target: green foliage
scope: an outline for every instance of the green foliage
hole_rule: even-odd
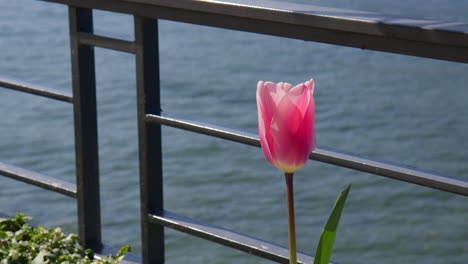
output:
[[[349,185],[338,197],[331,214],[322,232],[316,252],[314,260],[314,264],[328,264],[331,256],[335,240],[336,234],[342,211],[344,207],[351,185]]]
[[[45,229],[41,226],[35,228],[25,223],[32,218],[22,214],[17,214],[14,219],[0,219],[0,264],[54,264],[58,263],[67,264],[117,264],[124,258],[124,254],[130,250],[130,246],[122,247],[116,256],[111,255],[98,259],[94,259],[94,255],[91,249],[85,249],[78,244],[78,236],[74,234],[67,235],[62,232],[60,228]]]

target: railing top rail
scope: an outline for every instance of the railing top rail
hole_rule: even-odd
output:
[[[354,47],[431,58],[468,63],[468,23],[434,21],[430,20],[405,18],[377,13],[329,8],[267,0],[233,0],[225,1],[203,0],[103,0],[98,1],[90,0],[45,0],[45,1],[61,3],[79,7],[92,8],[124,13],[134,14],[143,16],[245,31]]]

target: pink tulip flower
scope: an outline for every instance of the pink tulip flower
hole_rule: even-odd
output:
[[[291,173],[304,166],[308,159],[309,155],[316,147],[316,142],[314,126],[315,112],[315,107],[313,95],[314,91],[314,81],[311,80],[293,87],[290,83],[277,83],[260,81],[257,86],[258,127],[261,146],[266,159],[272,164],[286,173]]]

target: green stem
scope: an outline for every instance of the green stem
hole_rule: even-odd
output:
[[[290,264],[297,264],[296,241],[295,227],[294,204],[293,181],[293,173],[285,173],[286,185],[287,206],[288,210],[288,234],[289,242],[290,260]]]

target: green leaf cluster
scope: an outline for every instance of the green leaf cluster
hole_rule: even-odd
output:
[[[124,247],[115,255],[109,255],[99,259],[95,259],[93,251],[89,249],[85,249],[78,244],[78,236],[74,234],[65,235],[60,228],[46,229],[40,225],[36,228],[31,226],[26,222],[32,218],[22,214],[17,214],[15,218],[11,219],[0,219],[0,264],[76,264],[117,264],[124,258],[124,254],[130,250],[129,246]]]

